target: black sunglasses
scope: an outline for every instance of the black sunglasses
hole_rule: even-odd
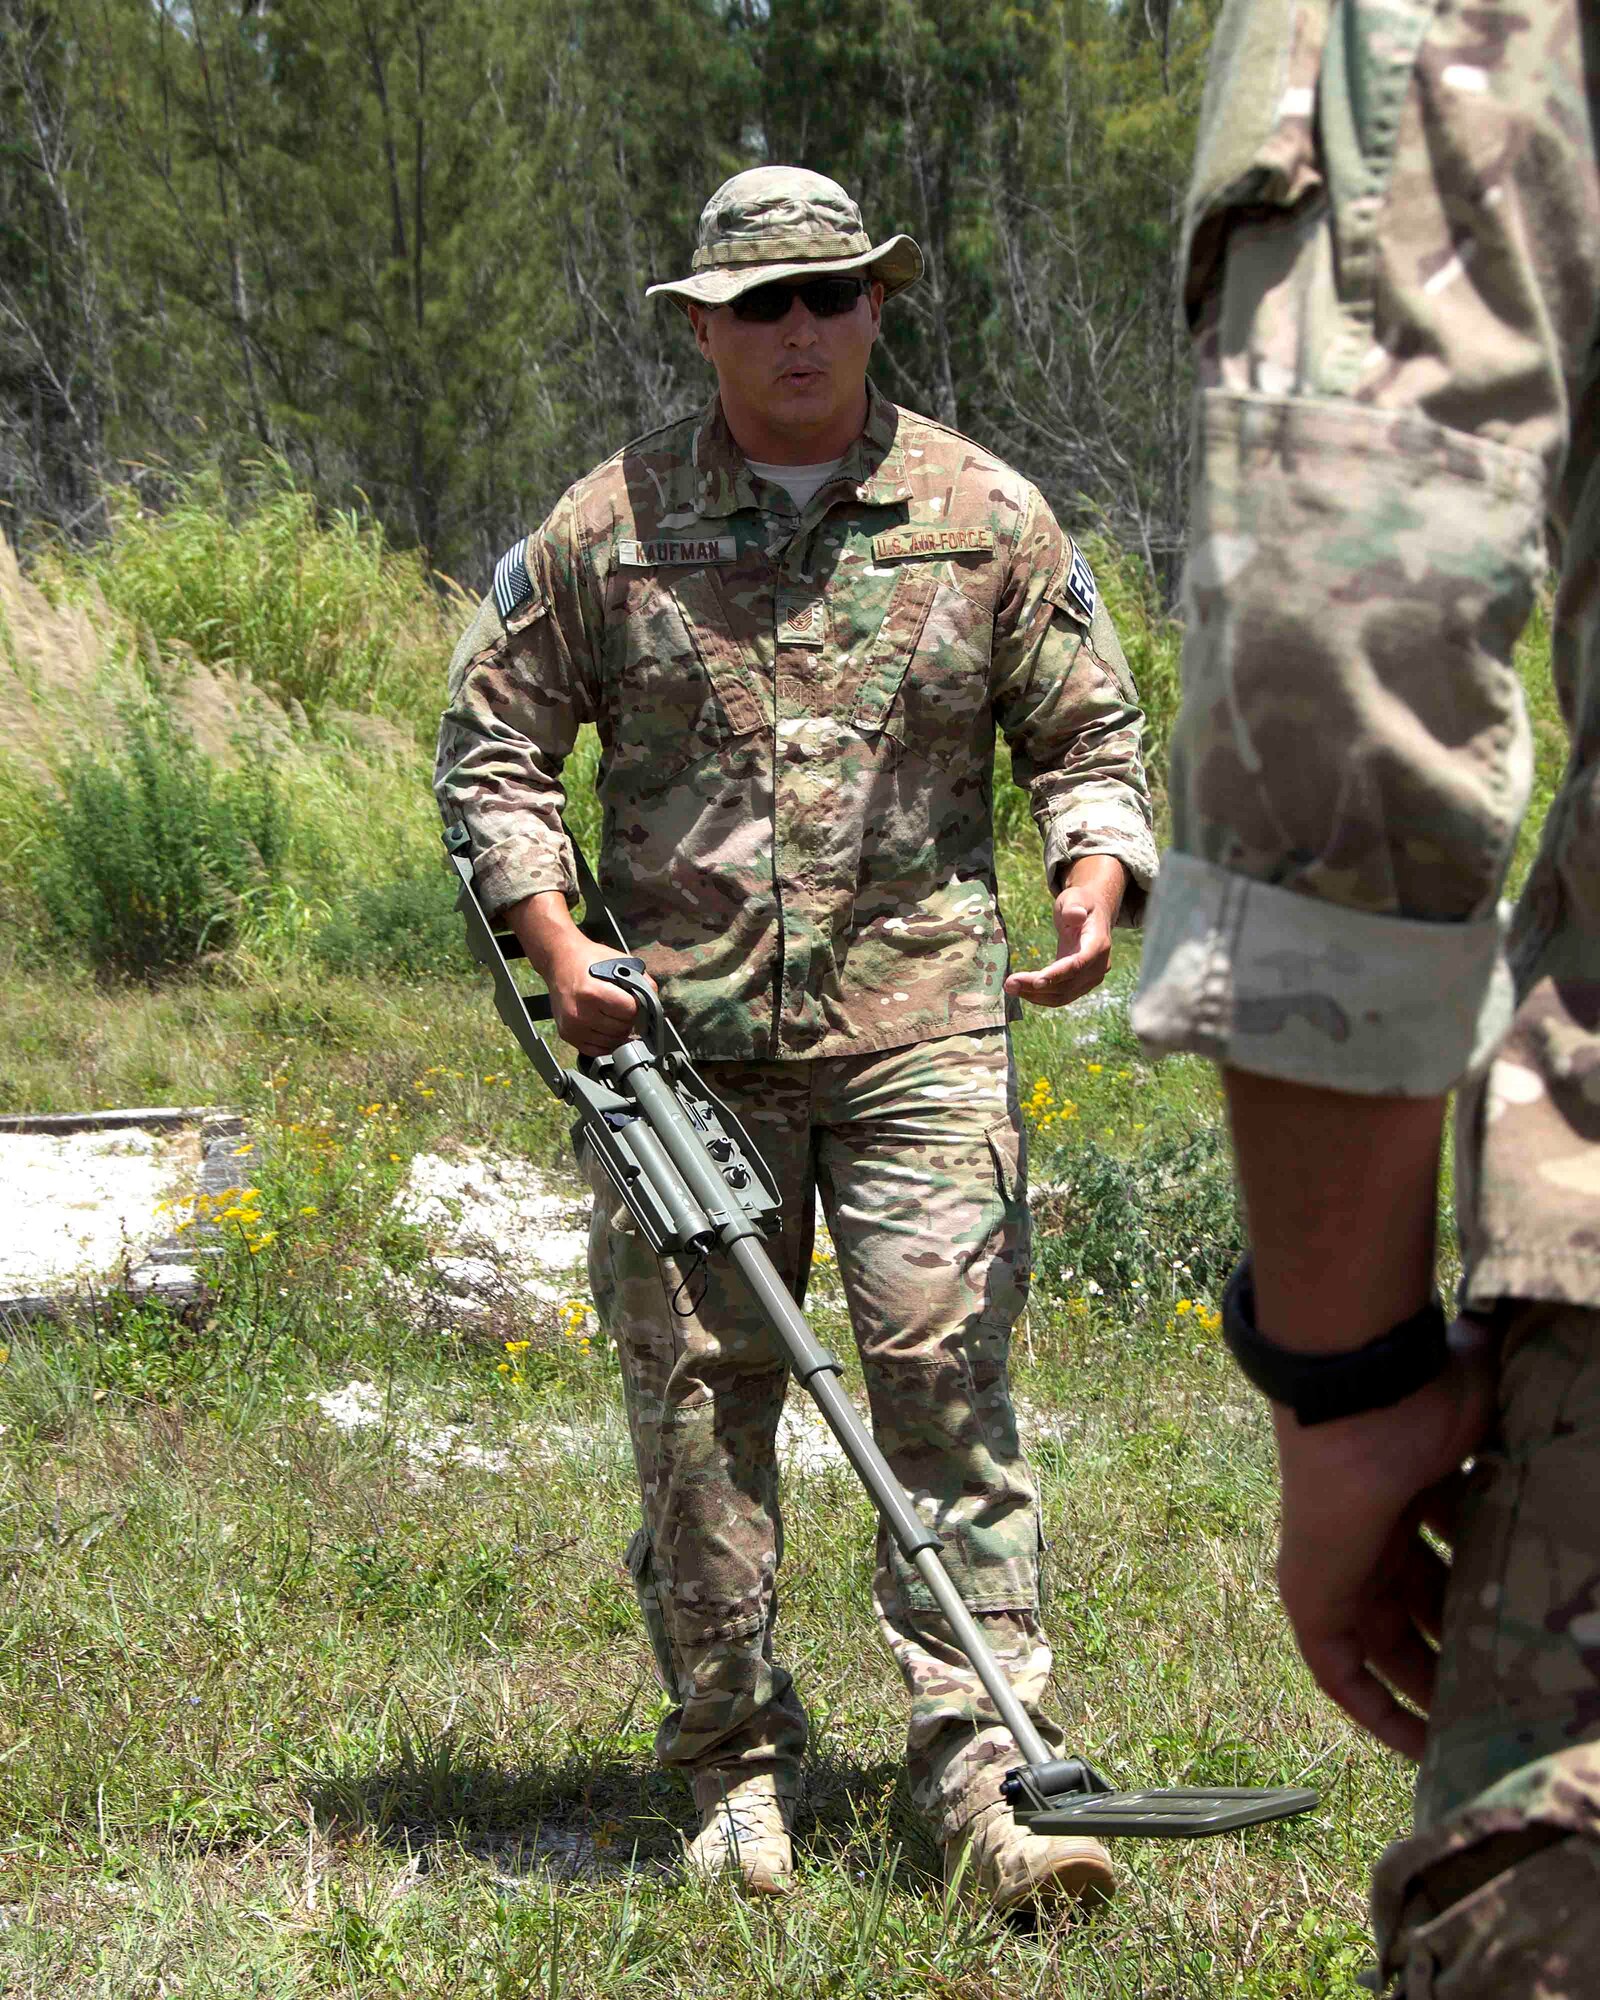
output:
[[[865,288],[866,281],[852,277],[828,276],[799,283],[775,282],[752,288],[729,302],[729,310],[742,322],[775,323],[786,316],[794,299],[798,297],[813,316],[825,319],[850,312]]]

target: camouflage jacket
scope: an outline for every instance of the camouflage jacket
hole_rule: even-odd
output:
[[[1216,34],[1188,215],[1187,293],[1200,353],[1182,712],[1172,743],[1174,842],[1152,910],[1135,1025],[1152,1047],[1197,1051],[1248,1072],[1352,1092],[1433,1095],[1469,1079],[1457,1117],[1457,1194],[1471,1300],[1513,1295],[1600,1306],[1600,588],[1600,196],[1590,79],[1600,70],[1600,13],[1580,0],[1533,0],[1502,10],[1311,0],[1228,0]],[[1556,689],[1573,730],[1572,759],[1514,920],[1498,901],[1530,789],[1530,733],[1512,650],[1544,577],[1547,517],[1564,545],[1552,630]]]
[[[1129,869],[1128,915],[1136,915],[1155,867],[1137,702],[1121,651],[1087,568],[1033,486],[961,436],[872,394],[864,433],[802,513],[740,456],[718,406],[638,440],[570,489],[541,528],[509,553],[454,657],[435,782],[443,813],[470,829],[481,888],[492,911],[539,891],[577,889],[559,829],[562,765],[583,723],[598,728],[603,821],[597,874],[628,939],[645,958],[691,1051],[704,1058],[838,1057],[1002,1022],[1008,954],[996,889],[990,820],[996,722],[1041,830],[1052,883],[1081,855],[1108,852]]]

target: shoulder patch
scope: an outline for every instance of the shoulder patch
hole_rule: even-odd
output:
[[[526,563],[527,541],[525,537],[507,550],[496,565],[492,588],[493,597],[503,620],[508,618],[534,595],[534,587]]]
[[[1064,593],[1071,608],[1079,613],[1086,624],[1092,624],[1097,601],[1097,587],[1090,567],[1074,543],[1072,547],[1072,558],[1063,586]]]

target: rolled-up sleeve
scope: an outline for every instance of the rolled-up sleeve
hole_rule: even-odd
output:
[[[582,724],[597,719],[597,658],[601,613],[567,500],[529,540],[524,556],[532,593],[504,618],[492,596],[485,599],[457,647],[449,670],[449,704],[440,723],[434,790],[445,821],[465,825],[471,837],[477,888],[491,915],[537,892],[560,890],[576,901],[579,887],[560,817],[566,800],[560,773]]]
[[[1431,1094],[1449,1088],[1507,1025],[1511,1007],[1498,896],[1530,785],[1529,737],[1511,654],[1538,573],[1541,481],[1527,454],[1451,434],[1418,418],[1280,399],[1214,394],[1204,399],[1185,610],[1184,699],[1172,747],[1173,844],[1149,927],[1134,1027],[1153,1050],[1184,1050],[1282,1080],[1374,1093]]]
[[[1057,894],[1072,864],[1089,854],[1111,855],[1122,862],[1129,879],[1118,921],[1138,923],[1157,868],[1149,792],[1142,759],[1143,713],[1105,605],[1096,601],[1091,620],[1067,588],[1073,549],[1041,497],[1031,496],[995,625],[992,689],[996,719],[1011,749],[1013,776],[1029,795],[1030,809],[1044,844],[1044,864],[1051,891]]]
[[[1272,1078],[1362,1093],[1438,1094],[1460,1079],[1508,1025],[1513,1005],[1499,901],[1531,783],[1530,735],[1512,652],[1546,565],[1542,524],[1565,449],[1570,394],[1592,334],[1591,316],[1558,299],[1539,249],[1584,180],[1551,171],[1560,149],[1506,143],[1544,43],[1530,30],[1500,68],[1467,64],[1465,20],[1421,8],[1403,36],[1379,7],[1348,7],[1326,49],[1306,35],[1312,9],[1229,7],[1240,23],[1281,23],[1281,45],[1218,34],[1227,62],[1213,72],[1189,221],[1189,298],[1199,349],[1181,706],[1171,749],[1172,846],[1150,916],[1134,1026],[1153,1052],[1187,1050]]]

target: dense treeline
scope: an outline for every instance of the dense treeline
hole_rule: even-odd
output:
[[[1072,522],[1099,525],[1170,579],[1180,528],[1187,381],[1174,319],[1175,226],[1215,0],[592,0],[496,8],[486,0],[0,0],[0,525],[20,541],[101,531],[109,485],[127,476],[159,500],[167,470],[282,459],[297,480],[334,503],[360,490],[389,530],[476,589],[498,550],[579,472],[629,436],[697,405],[708,378],[675,310],[644,301],[645,285],[685,269],[700,202],[729,171],[773,158],[832,172],[859,195],[875,233],[910,229],[928,254],[928,280],[891,309],[877,372],[890,393],[994,444],[1037,477]]]

